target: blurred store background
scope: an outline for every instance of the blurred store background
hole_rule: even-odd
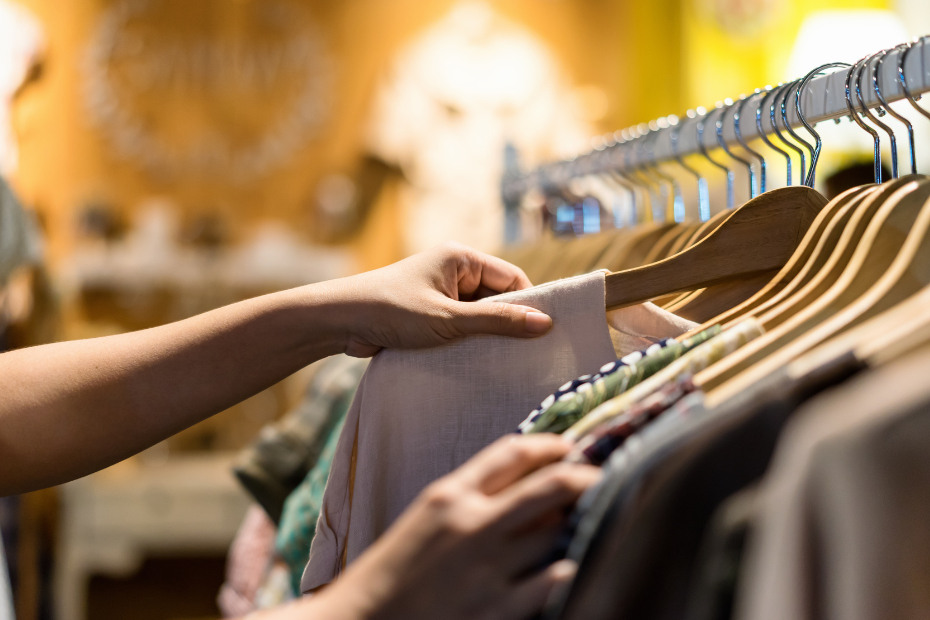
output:
[[[506,162],[523,167],[585,151],[593,136],[793,78],[824,61],[846,60],[930,31],[930,4],[925,0],[328,0],[0,0],[0,172],[32,219],[22,225],[37,232],[21,266],[7,270],[0,254],[0,350],[52,341],[107,335],[159,325],[257,294],[373,269],[450,238],[493,252],[504,242],[504,215],[499,186]],[[302,399],[312,368],[124,463],[57,489],[0,500],[0,520],[19,620],[195,619],[221,617],[217,601],[229,547],[249,503],[230,468],[236,454]],[[844,124],[835,127],[825,166],[870,160],[868,137],[859,132],[843,141]]]

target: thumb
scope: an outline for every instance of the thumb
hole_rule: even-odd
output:
[[[541,336],[552,328],[552,319],[547,315],[531,307],[495,302],[453,302],[452,324],[462,335],[481,334],[489,334],[516,337],[529,338]]]

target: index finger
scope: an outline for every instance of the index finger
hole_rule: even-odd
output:
[[[499,439],[481,451],[460,467],[455,474],[466,483],[489,495],[496,494],[531,473],[547,465],[563,458],[571,448],[571,444],[559,436],[552,434],[536,434],[531,436],[511,435]]]
[[[481,289],[486,289],[499,293],[526,289],[533,285],[522,269],[502,259],[469,248],[459,256],[458,275],[458,285],[460,293],[469,295]]]

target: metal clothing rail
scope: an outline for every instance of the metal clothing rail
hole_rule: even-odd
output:
[[[743,143],[760,137],[756,122],[756,114],[763,100],[766,104],[761,116],[762,127],[766,135],[773,133],[769,113],[774,97],[765,98],[759,91],[740,108],[738,100],[725,110],[714,109],[706,112],[703,136],[699,135],[698,122],[689,118],[682,119],[678,126],[670,127],[667,123],[650,134],[648,148],[637,148],[633,158],[635,167],[664,161],[701,152],[699,139],[708,151],[720,148],[715,127],[717,121],[722,120],[722,140],[729,146],[739,147],[733,115],[740,113],[738,123]],[[590,158],[595,152],[571,160],[546,164],[526,174],[505,177],[502,186],[505,201],[517,200],[529,190],[563,183],[573,177],[611,169],[624,169],[624,163],[616,158]],[[804,117],[810,125],[849,115],[846,98],[845,83],[848,69],[840,68],[832,73],[811,78],[801,93],[800,102]],[[930,91],[930,38],[924,38],[913,44],[906,57],[904,73],[911,94],[916,95]],[[903,100],[906,95],[899,81],[898,59],[905,50],[899,48],[888,53],[881,64],[878,84],[887,103]],[[861,96],[868,109],[882,105],[873,88],[871,62],[862,75]],[[786,116],[791,127],[797,129],[803,126],[795,108],[795,86],[787,97]],[[861,112],[853,84],[851,96],[855,109]],[[779,108],[777,115],[779,129],[784,132]],[[813,141],[803,129],[800,134],[805,140]]]

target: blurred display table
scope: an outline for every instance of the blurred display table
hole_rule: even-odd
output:
[[[88,585],[91,575],[98,574],[119,577],[133,574],[148,556],[183,556],[224,554],[238,529],[249,502],[231,473],[232,454],[226,453],[171,456],[160,463],[142,458],[132,459],[61,487],[61,522],[57,553],[54,591],[57,620],[85,620]]]

